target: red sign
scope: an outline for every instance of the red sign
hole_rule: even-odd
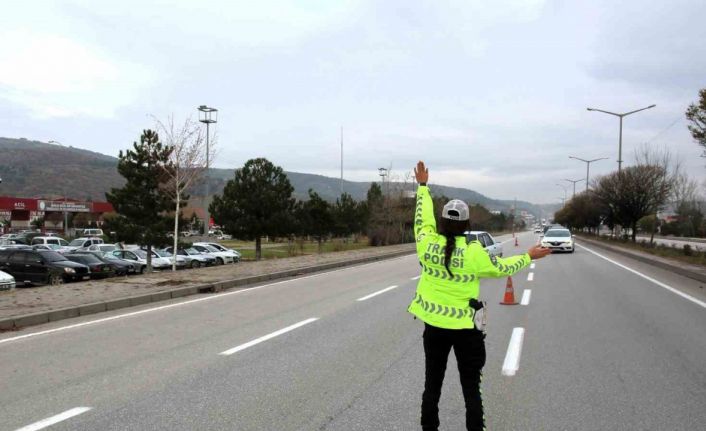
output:
[[[37,211],[37,200],[35,199],[18,198],[12,197],[0,197],[0,210],[9,211]]]

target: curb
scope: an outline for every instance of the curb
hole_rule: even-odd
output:
[[[659,258],[645,255],[641,253],[615,246],[608,245],[596,240],[587,239],[581,236],[579,236],[580,241],[588,243],[594,246],[614,252],[631,258],[675,273],[701,282],[706,282],[706,269],[702,271],[693,270],[685,267],[688,264],[668,263],[665,258]]]
[[[102,302],[78,305],[76,306],[0,319],[0,331],[15,330],[25,327],[92,314],[177,298],[203,293],[215,293],[230,289],[267,281],[291,277],[338,268],[362,264],[414,254],[416,250],[400,251],[373,256],[364,257],[347,261],[341,261],[252,276],[220,281],[213,283],[179,288],[153,293],[115,299]]]

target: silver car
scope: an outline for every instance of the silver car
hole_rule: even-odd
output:
[[[464,233],[468,242],[475,241],[479,241],[491,257],[503,257],[503,248],[501,243],[495,241],[495,240],[488,232],[482,231],[468,231]]]

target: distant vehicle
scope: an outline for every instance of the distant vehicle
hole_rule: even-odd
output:
[[[20,282],[26,284],[45,284],[58,285],[68,281],[90,279],[89,268],[85,265],[68,260],[65,256],[54,251],[23,249],[16,249],[12,250],[0,250],[0,269],[15,277]]]
[[[82,235],[86,237],[102,237],[104,234],[102,230],[103,229],[89,228],[87,229],[83,229],[82,231]]]
[[[181,248],[182,249],[177,249],[177,255],[185,260],[187,264],[190,268],[198,268],[204,266],[210,266],[216,264],[216,258],[211,255],[204,254],[200,252],[194,248],[189,248],[185,249]],[[169,253],[173,253],[173,247],[170,247],[164,250]]]
[[[535,226],[534,233],[537,234],[542,234],[543,232],[542,228],[538,226],[536,228]]]
[[[101,238],[91,237],[82,237],[73,240],[68,244],[68,248],[72,251],[78,251],[76,250],[86,249],[92,245],[97,244],[102,244],[104,243]]]
[[[65,255],[66,258],[72,261],[83,264],[89,267],[90,278],[106,278],[115,276],[116,271],[114,266],[105,262],[92,254],[88,253],[71,253]]]
[[[222,265],[228,263],[234,263],[237,261],[233,250],[228,251],[228,249],[222,250],[224,249],[222,246],[218,247],[214,247],[212,243],[197,242],[192,245],[192,247],[200,252],[211,255],[216,258],[216,265]],[[237,258],[239,261],[239,254]]]
[[[566,251],[572,253],[575,251],[575,247],[572,234],[568,229],[562,228],[554,228],[546,231],[541,241],[541,246],[550,248],[553,251]]]
[[[1,271],[0,272],[0,291],[8,291],[14,289],[16,286],[15,278],[11,275],[5,272]]]
[[[208,236],[211,237],[215,237],[220,240],[228,240],[232,239],[232,236],[228,234],[225,234],[222,230],[218,229],[210,231],[209,230]]]
[[[563,226],[556,224],[549,224],[545,226],[544,225],[543,231],[544,235],[549,229],[553,229],[564,228]]]
[[[466,237],[467,242],[475,241],[479,241],[481,244],[491,257],[503,257],[503,251],[502,244],[496,242],[492,236],[488,233],[484,231],[468,231],[464,233]]]

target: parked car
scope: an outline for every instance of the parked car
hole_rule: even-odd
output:
[[[225,252],[206,243],[194,243],[191,247],[204,254],[210,255],[216,259],[216,265],[222,265],[228,263],[234,263],[235,259],[231,253]]]
[[[546,231],[541,241],[541,246],[550,248],[553,251],[567,251],[571,253],[575,252],[575,248],[572,233],[567,229],[563,228],[559,229],[555,228]]]
[[[94,256],[104,263],[112,266],[117,276],[124,276],[134,274],[137,272],[137,267],[131,262],[118,258],[109,252],[91,251],[84,251],[80,252],[76,252],[73,254],[86,254]]]
[[[90,228],[86,229],[82,229],[82,235],[85,237],[102,237],[104,234],[102,230],[103,229]]]
[[[177,250],[177,255],[181,257],[186,261],[187,265],[191,268],[198,268],[204,266],[208,266],[215,265],[216,259],[213,255],[204,254],[200,252],[194,248],[189,248],[185,249],[181,248]],[[164,250],[169,253],[173,253],[173,247],[170,247]]]
[[[174,258],[173,254],[164,250],[153,250],[153,253],[157,255],[157,257],[169,260],[170,268],[174,262]],[[177,254],[176,259],[176,268],[181,269],[186,267],[188,262],[184,257]]]
[[[0,291],[6,291],[13,290],[16,286],[15,278],[11,275],[5,272],[1,271],[0,272]]]
[[[241,257],[240,253],[232,249],[227,248],[217,243],[209,242],[196,242],[191,246],[200,252],[213,254],[216,257],[223,257],[224,260],[217,264],[230,263],[235,263],[240,261]]]
[[[111,252],[114,256],[135,263],[139,269],[138,272],[143,273],[147,265],[147,252],[143,250],[139,249],[119,250],[115,250]],[[158,257],[152,256],[152,268],[158,270],[171,268],[171,263],[169,260]]]
[[[118,247],[114,244],[93,244],[84,249],[87,251],[104,253],[113,251],[118,249]]]
[[[57,247],[51,247],[52,250],[60,252],[70,251],[69,242],[60,237],[48,236],[39,236],[33,238],[31,242],[31,246],[40,245],[51,245]]]
[[[66,258],[72,261],[83,264],[89,267],[89,271],[91,279],[106,278],[115,276],[115,267],[108,263],[104,262],[94,255],[87,253],[68,253],[70,254],[65,254]]]
[[[82,249],[86,249],[92,245],[98,244],[102,244],[105,242],[100,238],[90,237],[82,237],[73,240],[69,243],[68,248],[72,251],[76,251]]]
[[[69,260],[63,255],[53,251],[24,249],[0,250],[0,269],[16,278],[21,283],[28,284],[45,284],[58,285],[68,281],[90,279],[89,268],[85,265]]]
[[[483,231],[468,231],[464,233],[466,237],[467,242],[475,241],[479,241],[481,244],[491,257],[503,257],[503,251],[502,244],[495,241],[493,237],[487,232]]]

